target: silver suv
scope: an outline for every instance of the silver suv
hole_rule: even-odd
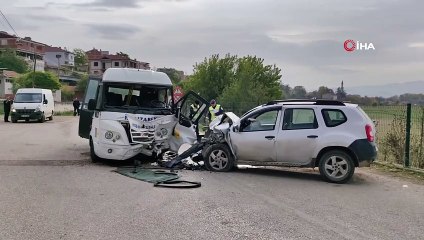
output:
[[[375,129],[373,122],[358,105],[329,100],[278,100],[257,107],[249,111],[240,118],[229,111],[210,124],[210,130],[205,139],[206,144],[202,152],[206,168],[212,171],[228,171],[238,164],[258,166],[311,167],[319,167],[320,174],[328,181],[336,183],[346,183],[354,173],[355,167],[369,166],[377,157],[377,148],[374,141]]]

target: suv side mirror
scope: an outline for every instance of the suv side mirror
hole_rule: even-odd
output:
[[[43,102],[43,104],[48,104],[48,100],[46,98]]]
[[[96,108],[96,100],[94,99],[90,99],[88,103],[88,110],[95,110]]]
[[[234,133],[235,132],[239,132],[239,130],[240,130],[238,125],[235,125],[233,128]]]

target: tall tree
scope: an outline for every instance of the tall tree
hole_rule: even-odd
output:
[[[88,58],[84,50],[78,48],[73,50],[74,58],[74,60],[75,66],[79,67],[84,66],[87,64],[88,60]]]
[[[179,85],[184,78],[184,72],[182,71],[177,70],[173,68],[158,68],[157,70],[158,72],[162,72],[166,73],[171,80],[173,84],[178,85]]]
[[[265,65],[264,60],[255,56],[249,56],[238,59],[237,64],[235,78],[231,85],[225,88],[220,98],[223,105],[232,108],[232,111],[235,111],[240,114],[260,104],[266,103],[271,100],[281,99],[283,96],[280,86],[281,70],[274,65]]]
[[[5,50],[7,51],[0,52],[0,68],[5,68],[8,70],[14,71],[18,73],[24,73],[28,71],[29,67],[26,61],[21,57],[17,56],[15,52],[10,49]]]
[[[195,64],[193,74],[189,78],[183,85],[184,90],[194,90],[207,100],[214,99],[218,98],[225,88],[230,85],[233,81],[235,76],[235,69],[237,61],[237,57],[227,54],[224,58],[220,58],[219,55],[213,55],[209,58],[205,58],[203,62]]]
[[[306,89],[302,86],[295,86],[293,89],[292,93],[292,97],[297,99],[301,99],[305,98],[307,93]]]
[[[76,89],[76,90],[81,92],[85,92],[86,88],[88,83],[89,77],[87,74],[83,74],[78,78],[80,78],[77,84]]]
[[[320,86],[318,90],[318,98],[322,98],[324,94],[334,94],[334,91],[331,89],[325,86]]]
[[[292,97],[293,89],[287,84],[281,84],[281,89],[285,98],[292,98],[293,96]]]
[[[31,72],[23,75],[22,75],[13,81],[13,90],[15,93],[17,89],[22,88],[41,88],[54,90],[58,90],[62,87],[57,76],[49,72]]]

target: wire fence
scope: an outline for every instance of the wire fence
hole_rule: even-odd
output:
[[[411,106],[410,117],[408,120],[407,105],[402,105],[400,106],[362,106],[365,112],[375,121],[377,133],[376,136],[376,141],[379,148],[379,154],[378,161],[409,166],[416,168],[424,169],[423,149],[424,137],[424,106]]]

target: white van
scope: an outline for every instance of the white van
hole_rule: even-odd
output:
[[[32,120],[37,120],[40,122],[44,122],[46,119],[53,120],[54,108],[54,101],[52,91],[48,89],[30,88],[23,88],[18,90],[15,96],[11,111],[11,118],[13,123],[15,123],[19,120],[23,120],[27,121]]]
[[[109,68],[104,73],[102,78],[91,77],[88,84],[82,106],[79,125],[79,136],[89,139],[91,157],[94,162],[101,159],[125,160],[140,154],[151,156],[158,156],[166,150],[177,151],[183,143],[193,144],[198,138],[197,126],[200,118],[207,110],[208,102],[193,92],[189,92],[174,105],[173,98],[173,88],[171,80],[165,73],[146,70],[123,68]],[[190,106],[195,103],[199,103],[199,107],[195,114],[190,114]]]

